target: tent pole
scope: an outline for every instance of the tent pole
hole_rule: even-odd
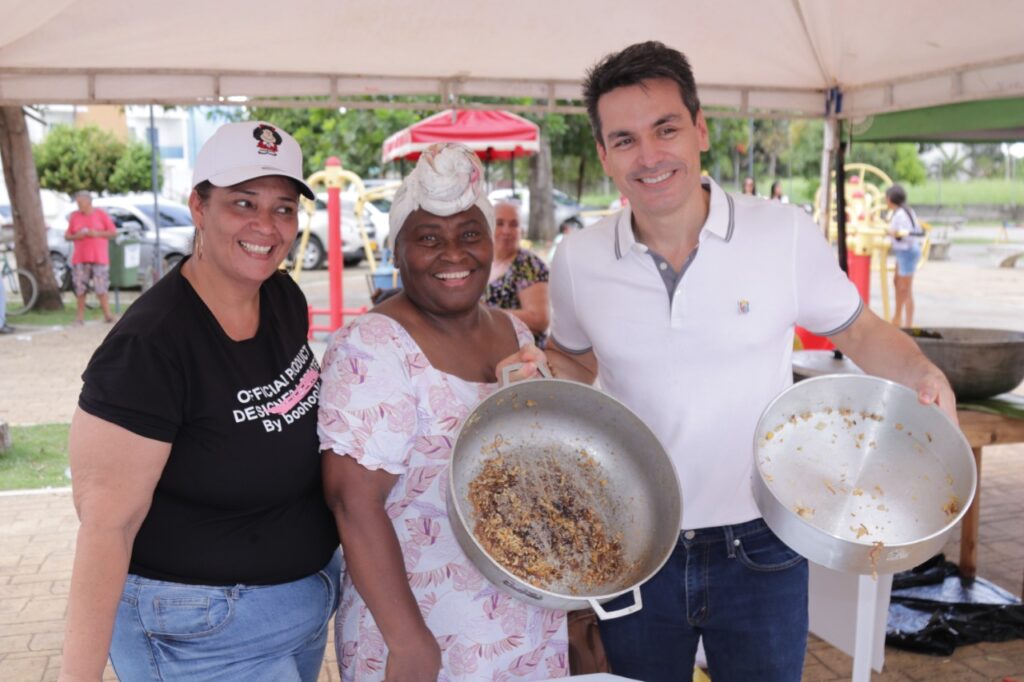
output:
[[[820,185],[821,190],[820,197],[819,216],[820,226],[827,239],[829,233],[831,218],[831,186],[832,156],[837,139],[836,130],[838,123],[837,118],[833,115],[827,117],[824,122],[823,137],[823,145],[820,169]]]
[[[511,182],[512,196],[515,197],[516,195],[515,170],[515,156],[514,151],[510,156]]]
[[[839,122],[839,141],[836,153],[835,170],[836,194],[836,217],[837,223],[838,257],[840,268],[849,275],[847,243],[846,239],[847,229],[845,187],[846,182],[845,163],[846,144],[841,140],[842,124]]]
[[[158,197],[159,187],[158,155],[159,145],[158,132],[155,126],[154,106],[151,102],[149,106],[150,137],[149,141],[151,146],[151,187],[153,195],[153,218],[155,239],[153,259],[156,267],[156,280],[163,277],[163,259],[161,255],[160,222],[159,201]]]

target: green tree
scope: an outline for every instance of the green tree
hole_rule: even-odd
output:
[[[709,134],[709,150],[704,154],[702,162],[703,168],[719,182],[723,183],[728,179],[736,182],[741,172],[740,167],[745,159],[748,137],[746,120],[734,118],[717,117],[707,119]]]
[[[788,149],[790,141],[789,130],[789,121],[780,119],[765,119],[756,121],[754,127],[755,133],[756,151],[755,166],[758,170],[758,174],[765,179],[763,193],[767,194],[770,188],[770,184],[778,175],[778,162]]]
[[[790,174],[795,177],[820,178],[820,172],[823,138],[823,122],[818,119],[797,119],[791,121],[788,129],[789,141],[787,148],[780,157]]]
[[[125,193],[152,190],[151,159],[151,147],[147,144],[136,141],[131,141],[126,146],[107,181],[107,190],[113,193]],[[163,180],[163,169],[158,155],[157,164],[157,192],[162,188]]]
[[[524,116],[537,123],[546,137],[550,140],[552,156],[552,170],[553,184],[579,200],[586,189],[596,185],[604,176],[588,117],[583,114],[556,114],[528,115]]]
[[[350,109],[343,112],[332,108],[286,109],[254,108],[247,111],[249,120],[262,120],[281,127],[293,135],[303,150],[304,172],[307,176],[323,168],[328,156],[338,156],[344,168],[364,177],[380,177],[385,171],[381,158],[382,144],[387,137],[424,117],[428,112],[400,109]]]
[[[970,159],[970,172],[972,178],[997,178],[1004,174],[1007,169],[1001,144],[977,143],[966,145],[968,158]]]
[[[866,163],[877,167],[886,173],[897,183],[904,184],[921,184],[926,178],[926,170],[924,165],[918,157],[918,146],[914,143],[855,143],[847,156],[847,161],[851,163],[855,162]]]
[[[107,191],[109,179],[126,147],[114,135],[93,125],[77,127],[55,126],[42,142],[33,147],[40,187],[69,194],[82,189],[98,192]]]

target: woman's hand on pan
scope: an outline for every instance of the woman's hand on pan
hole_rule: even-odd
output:
[[[521,364],[522,366],[510,374],[509,380],[512,382],[539,377],[541,376],[538,364],[547,364],[547,357],[543,351],[534,344],[530,344],[521,348],[515,353],[505,358],[498,363],[495,369],[496,376],[500,378],[505,367],[514,364]]]

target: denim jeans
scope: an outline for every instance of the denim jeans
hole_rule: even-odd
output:
[[[634,614],[600,623],[601,636],[614,674],[649,682],[691,680],[698,641],[702,636],[711,678],[716,682],[800,682],[808,634],[808,562],[782,543],[760,519],[736,525],[701,529],[681,533],[673,554],[660,572],[642,587],[643,609]],[[608,610],[632,604],[632,596],[626,593],[605,605]]]
[[[922,255],[922,249],[918,246],[913,246],[903,250],[894,250],[893,253],[895,255],[897,264],[896,274],[905,277],[914,275]]]
[[[200,586],[154,580],[130,574],[127,579],[118,609],[110,655],[114,670],[122,682],[150,681],[287,682],[314,682],[318,677],[324,653],[330,616],[337,606],[341,559],[338,551],[322,570],[303,579],[283,584],[260,586]]]

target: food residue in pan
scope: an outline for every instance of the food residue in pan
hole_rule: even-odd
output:
[[[955,495],[951,495],[946,503],[942,506],[942,511],[946,514],[947,518],[951,518],[958,514],[961,509],[959,498]]]
[[[813,518],[815,513],[814,509],[803,505],[802,503],[798,503],[794,508],[795,513],[802,518],[809,520]]]
[[[869,552],[868,556],[871,563],[872,571],[871,575],[873,580],[877,581],[878,575],[878,563],[881,557],[881,553],[884,547],[884,542],[880,541],[873,542],[872,548]]]
[[[625,559],[622,533],[608,526],[604,513],[614,506],[606,495],[608,481],[598,463],[583,449],[578,449],[576,457],[531,457],[530,467],[520,466],[515,459],[498,454],[483,462],[480,472],[469,484],[468,499],[474,510],[473,534],[492,558],[518,577],[545,590],[556,583],[568,584],[573,593],[605,584],[633,568]]]

